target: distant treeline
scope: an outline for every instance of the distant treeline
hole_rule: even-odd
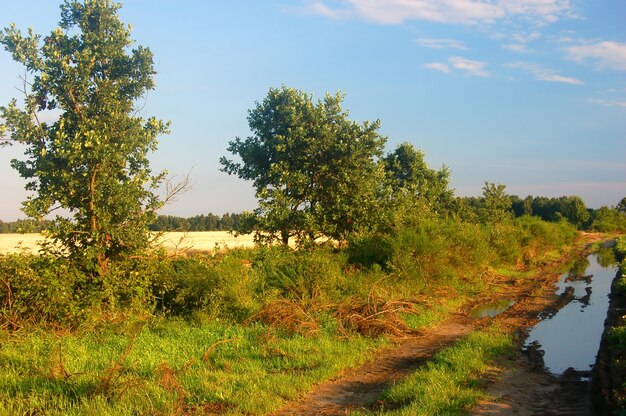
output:
[[[626,198],[619,202],[616,207],[603,207],[599,209],[587,208],[583,200],[577,196],[566,196],[549,198],[528,196],[523,199],[515,195],[507,195],[510,202],[509,212],[514,217],[520,217],[526,215],[535,216],[550,222],[568,221],[579,229],[598,231],[626,231]],[[226,213],[221,216],[210,213],[187,218],[173,215],[159,215],[154,223],[149,226],[150,231],[230,231],[239,229],[245,215],[241,213]],[[0,233],[40,232],[45,229],[52,223],[48,220],[28,220],[9,222],[0,221]],[[464,211],[460,206],[465,205],[465,216],[460,212],[462,217],[479,215],[481,205],[484,201],[484,197],[457,197],[457,211]]]
[[[588,208],[580,197],[576,196],[549,197],[540,197],[528,196],[523,199],[515,195],[507,195],[510,202],[508,210],[513,217],[520,217],[525,215],[538,217],[545,221],[556,222],[564,220],[574,225],[579,229],[604,232],[613,231],[626,231],[626,198],[622,199],[615,207],[602,207],[598,209]],[[485,197],[464,197],[457,200],[469,208],[470,215],[480,213],[480,207],[484,202]]]
[[[47,220],[38,220],[26,219],[24,220],[19,220],[12,222],[4,222],[0,220],[0,233],[38,233],[42,231],[47,228],[51,225],[51,221]]]
[[[159,215],[154,223],[149,226],[150,231],[230,231],[238,228],[242,215],[237,213],[226,213],[221,216],[210,213],[205,215],[199,215],[187,218],[169,215]]]

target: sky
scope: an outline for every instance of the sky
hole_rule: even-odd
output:
[[[132,25],[132,36],[137,44],[152,49],[156,72],[156,88],[148,94],[142,114],[171,121],[171,135],[161,136],[158,150],[150,157],[153,171],[165,170],[179,177],[191,171],[192,189],[160,211],[165,214],[188,216],[210,213],[239,212],[256,208],[252,185],[219,171],[219,157],[228,155],[228,141],[250,135],[246,116],[257,101],[262,101],[270,87],[290,86],[322,98],[326,92],[344,92],[344,106],[354,121],[381,120],[380,133],[387,137],[387,152],[408,141],[424,152],[427,164],[437,169],[445,165],[451,170],[451,186],[459,196],[479,195],[485,182],[504,183],[509,194],[543,196],[580,195],[591,208],[615,205],[626,195],[626,1],[620,0],[189,0],[125,0],[119,14],[122,21]],[[59,2],[47,0],[0,0],[0,28],[12,23],[47,36],[59,23]],[[26,197],[23,180],[10,166],[10,159],[21,158],[24,149],[14,146],[0,149],[0,219],[7,222],[23,217],[20,204]],[[10,54],[0,49],[0,106],[15,98],[21,99],[18,89],[25,69],[12,61]]]

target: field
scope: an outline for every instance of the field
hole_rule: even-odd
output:
[[[252,234],[236,236],[226,231],[210,231],[208,232],[167,232],[162,234],[157,240],[168,252],[175,252],[180,253],[190,251],[211,251],[215,249],[219,249],[239,247],[249,247],[254,245]],[[29,234],[0,234],[0,254],[17,253],[17,252],[36,253],[39,251],[41,242],[46,239],[40,234],[36,233]]]

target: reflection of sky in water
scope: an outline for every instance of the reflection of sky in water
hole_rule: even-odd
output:
[[[590,370],[594,364],[603,330],[609,302],[608,296],[612,280],[616,272],[615,268],[604,268],[598,264],[595,254],[588,257],[590,264],[584,275],[594,275],[590,283],[584,280],[565,282],[569,274],[564,274],[559,280],[557,294],[563,294],[567,287],[574,287],[574,299],[565,306],[554,316],[538,323],[531,331],[526,341],[526,345],[536,341],[541,345],[541,349],[545,351],[544,362],[547,369],[554,374],[561,374],[569,367],[582,371]],[[591,292],[589,297],[589,288]]]

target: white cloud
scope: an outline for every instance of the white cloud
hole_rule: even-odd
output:
[[[488,77],[489,73],[484,70],[487,64],[488,63],[468,59],[461,57],[450,57],[447,63],[437,62],[424,64],[423,67],[428,69],[432,69],[444,73],[448,74],[456,70],[464,71],[474,76]]]
[[[626,70],[626,43],[610,41],[597,42],[599,43],[567,47],[565,50],[570,59],[581,63],[589,60],[595,62],[598,69],[604,69],[606,68],[618,70]]]
[[[345,10],[333,8],[330,7],[321,2],[311,2],[305,9],[306,12],[323,16],[331,19],[336,20],[344,19],[349,17],[349,13]]]
[[[399,24],[412,20],[417,20],[444,23],[473,25],[474,24],[489,24],[501,20],[519,17],[527,20],[544,23],[551,23],[563,16],[571,16],[571,8],[569,0],[498,0],[494,1],[474,0],[338,0],[332,2],[341,6],[329,6],[327,2],[317,1],[310,3],[308,10],[327,17],[336,18],[358,18],[382,24]]]
[[[626,101],[610,100],[593,98],[589,100],[591,103],[606,107],[615,107],[626,108]]]
[[[506,65],[507,67],[519,69],[531,74],[536,80],[565,83],[575,85],[583,85],[584,82],[574,77],[562,76],[555,71],[541,66],[539,65],[527,62],[515,62]]]
[[[436,70],[443,73],[450,73],[451,71],[450,67],[445,63],[428,63],[423,65],[424,68]]]
[[[472,75],[477,76],[485,77],[490,76],[484,69],[487,64],[483,62],[471,60],[461,57],[452,57],[448,60],[454,68],[462,70],[467,72]]]
[[[455,40],[451,39],[433,38],[420,38],[416,40],[416,43],[423,47],[439,49],[443,49],[445,48],[450,49],[454,49],[467,50],[467,48],[462,41]]]
[[[501,46],[503,47],[503,48],[514,52],[523,53],[530,53],[534,51],[525,44],[506,44]]]

